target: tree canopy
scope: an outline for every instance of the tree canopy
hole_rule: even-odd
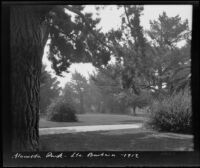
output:
[[[47,25],[49,30],[50,48],[50,52],[48,56],[49,59],[52,63],[52,67],[55,71],[57,75],[62,75],[62,71],[67,71],[67,69],[72,63],[77,62],[92,62],[95,66],[106,65],[110,58],[110,52],[103,44],[105,40],[104,35],[96,28],[96,24],[99,23],[100,19],[92,19],[92,13],[83,13],[84,5],[66,5],[64,6],[58,6],[51,10],[47,16],[45,21]],[[71,12],[75,15],[73,19],[69,12]]]

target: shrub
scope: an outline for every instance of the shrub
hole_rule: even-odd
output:
[[[149,123],[152,127],[161,131],[179,132],[182,133],[191,133],[192,129],[192,120],[191,101],[191,96],[188,90],[184,90],[186,91],[179,92],[178,94],[170,96],[166,98],[159,102],[160,101],[156,101],[151,105],[150,119]]]
[[[47,110],[48,115],[48,119],[51,121],[62,122],[73,122],[77,121],[76,112],[75,108],[67,102],[65,102],[63,98],[59,98],[55,100],[50,104],[50,105]]]

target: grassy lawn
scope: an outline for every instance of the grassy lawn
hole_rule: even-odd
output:
[[[44,135],[40,136],[40,150],[43,151],[189,151],[193,150],[193,138],[191,135],[187,135],[168,133],[161,133],[142,127],[143,128],[135,129],[118,130],[106,131],[84,132],[52,135]],[[61,123],[48,121],[44,119],[40,119],[40,128],[57,127],[89,125],[103,125],[139,123],[145,122],[149,118],[143,114],[139,114],[135,117],[128,115],[99,114],[83,114],[78,116],[79,122],[67,122]]]
[[[54,135],[44,135],[40,137],[40,150],[43,151],[189,151],[193,150],[193,140],[192,136],[167,133],[159,133],[152,131],[148,131],[144,129],[130,129],[126,130],[102,131],[97,132],[77,133],[73,133]]]
[[[105,125],[120,124],[124,124],[139,123],[144,122],[147,118],[144,114],[140,113],[136,116],[126,115],[108,114],[78,114],[77,116],[78,118],[78,122],[54,122],[48,121],[44,118],[41,118],[39,124],[40,128],[59,127],[76,126],[97,125]]]

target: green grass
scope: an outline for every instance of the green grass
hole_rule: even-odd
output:
[[[174,134],[158,133],[153,131],[149,131],[144,129],[132,129],[130,130],[125,130],[103,131],[96,132],[78,133],[74,133],[54,135],[44,135],[40,137],[40,150],[43,151],[189,151],[193,150],[193,140],[192,136],[187,136]]]
[[[96,125],[105,125],[120,124],[124,124],[139,123],[143,122],[148,118],[143,115],[144,114],[139,114],[136,116],[125,115],[107,114],[79,114],[77,115],[78,119],[78,122],[56,122],[48,121],[44,118],[41,118],[39,124],[40,128],[58,127],[77,126]]]

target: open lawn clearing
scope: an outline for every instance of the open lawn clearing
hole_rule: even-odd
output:
[[[43,118],[40,119],[40,123],[39,124],[40,128],[59,127],[78,126],[98,125],[105,125],[124,124],[130,124],[139,123],[143,122],[148,119],[147,117],[142,114],[138,114],[137,116],[126,115],[108,114],[91,114],[87,113],[89,114],[78,114],[77,116],[79,121],[77,122],[55,122],[49,121]]]
[[[144,129],[146,128],[140,128],[138,129],[117,130],[107,131],[89,132],[73,133],[50,135],[44,135],[40,136],[40,150],[43,151],[193,151],[193,135],[186,135],[171,133],[161,133]]]
[[[151,130],[144,127],[144,123],[149,118],[144,115],[131,116],[129,115],[102,114],[101,114],[79,114],[78,116],[79,122],[53,122],[42,119],[40,121],[40,150],[43,151],[193,151],[193,137],[194,136],[190,135],[171,133],[163,133]],[[129,125],[139,125],[142,124],[142,127],[132,128],[126,129],[124,126]],[[106,130],[101,130],[106,127],[115,127],[114,129]],[[122,129],[117,129],[116,124],[125,128]],[[55,134],[55,130],[59,130],[57,131],[63,134]],[[89,132],[84,132],[84,128],[85,131],[89,130]],[[62,129],[66,131],[62,132]],[[43,132],[48,131],[45,133]]]

